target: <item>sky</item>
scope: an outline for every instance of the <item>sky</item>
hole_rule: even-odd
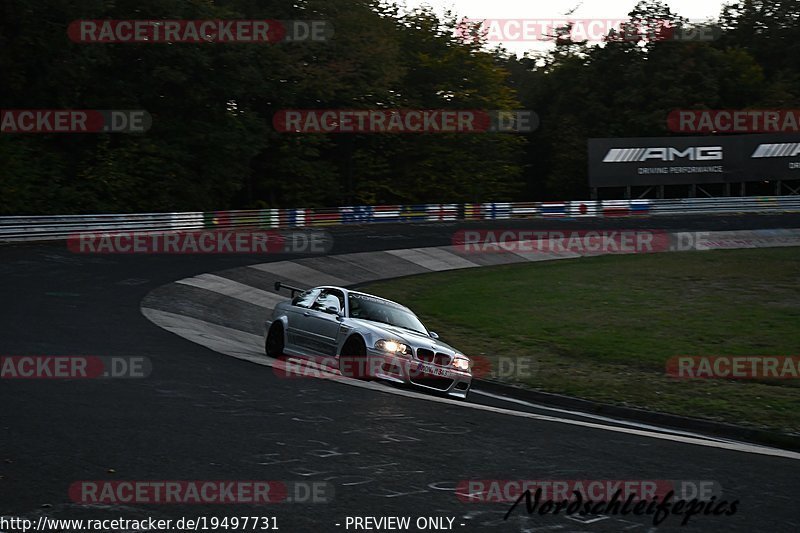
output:
[[[456,13],[460,18],[465,17],[472,19],[519,19],[546,20],[570,18],[579,19],[624,19],[629,11],[637,4],[639,0],[446,0],[403,0],[408,7],[427,5],[433,8],[436,13],[442,14],[447,8]],[[670,7],[673,12],[692,21],[718,18],[722,6],[734,0],[660,0]],[[528,50],[546,50],[550,45],[542,42],[530,41],[502,41],[501,44],[510,51],[521,54]],[[574,9],[571,15],[565,14]]]

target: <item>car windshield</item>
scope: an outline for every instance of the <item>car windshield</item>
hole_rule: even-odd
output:
[[[355,293],[350,293],[348,299],[350,311],[350,317],[373,321],[388,324],[410,330],[421,334],[428,335],[427,329],[415,315],[405,308],[395,303],[367,295]]]

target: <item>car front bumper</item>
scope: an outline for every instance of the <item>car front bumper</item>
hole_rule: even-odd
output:
[[[472,377],[471,373],[458,370],[448,366],[447,367],[421,361],[413,357],[407,358],[368,348],[367,352],[369,363],[370,375],[376,378],[398,383],[401,383],[439,392],[449,396],[462,399],[466,398],[468,392],[471,386]]]

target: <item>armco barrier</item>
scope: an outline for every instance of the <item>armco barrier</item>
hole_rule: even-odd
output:
[[[334,208],[308,209],[304,208],[168,213],[33,216],[0,216],[0,241],[16,241],[60,239],[79,232],[109,232],[124,231],[151,232],[236,228],[259,228],[264,229],[306,227],[321,227],[333,225],[390,222],[431,222],[465,220],[489,220],[542,217],[570,218],[585,217],[614,217],[703,214],[772,213],[800,212],[800,196],[771,196],[767,197],[745,197],[544,202],[441,204],[391,205],[377,206],[350,206]]]

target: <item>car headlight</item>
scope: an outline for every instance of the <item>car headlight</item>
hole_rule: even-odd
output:
[[[463,371],[470,371],[472,363],[470,359],[464,356],[460,355],[456,355],[453,359],[452,366],[457,369]]]
[[[402,354],[404,355],[408,353],[409,349],[405,344],[400,343],[396,341],[382,339],[375,342],[375,348],[381,350],[386,351],[392,353]]]

